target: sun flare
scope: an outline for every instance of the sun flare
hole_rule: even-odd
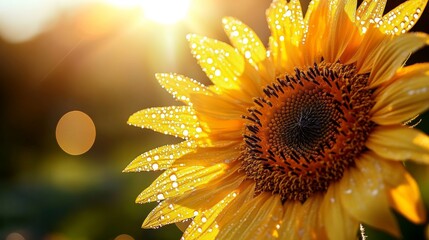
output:
[[[144,17],[155,22],[163,24],[173,24],[178,22],[184,19],[188,13],[191,4],[191,0],[125,0],[109,0],[110,3],[119,7],[140,7],[144,13]]]

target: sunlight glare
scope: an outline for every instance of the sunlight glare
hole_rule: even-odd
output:
[[[147,19],[163,24],[173,24],[185,18],[190,8],[191,0],[109,0],[109,2],[119,7],[141,7],[144,13],[144,15]]]
[[[144,11],[147,18],[160,23],[168,24],[172,24],[184,19],[188,12],[190,3],[190,0],[146,0],[142,2]]]

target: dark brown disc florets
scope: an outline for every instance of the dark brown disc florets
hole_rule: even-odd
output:
[[[374,103],[372,96],[372,91],[368,87],[368,74],[358,74],[354,65],[331,64],[322,62],[306,69],[296,69],[293,76],[288,74],[278,77],[276,82],[267,86],[264,90],[265,96],[254,100],[255,106],[248,110],[248,115],[242,117],[248,120],[244,135],[245,146],[241,158],[242,163],[241,168],[246,174],[249,179],[253,179],[256,184],[256,193],[266,191],[281,195],[282,201],[295,200],[303,202],[313,194],[326,191],[330,183],[339,180],[343,176],[344,170],[353,165],[355,160],[365,149],[365,142],[374,125],[369,118],[369,112]]]

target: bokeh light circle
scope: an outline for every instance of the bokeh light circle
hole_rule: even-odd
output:
[[[11,234],[7,235],[6,240],[25,240],[25,238],[20,234],[15,232],[13,233],[9,233]]]
[[[122,234],[118,236],[113,240],[134,240],[134,238],[127,234]]]
[[[94,124],[91,118],[86,114],[80,111],[70,111],[61,117],[61,118],[58,122],[56,129],[56,139],[58,143],[62,150],[71,155],[80,155],[86,152],[91,148],[95,141],[96,133],[96,129]]]

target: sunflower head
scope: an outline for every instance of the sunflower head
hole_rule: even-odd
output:
[[[190,222],[183,235],[185,239],[354,239],[361,223],[383,230],[395,236],[401,236],[391,208],[402,214],[414,223],[424,223],[426,215],[416,183],[401,162],[409,160],[424,164],[429,164],[429,136],[404,124],[429,108],[429,63],[404,66],[410,54],[429,43],[427,34],[408,32],[420,17],[426,5],[427,0],[408,0],[384,15],[386,0],[364,1],[356,9],[356,1],[319,0],[310,2],[305,16],[298,0],[275,0],[266,13],[271,34],[267,48],[248,26],[233,18],[223,18],[224,29],[233,45],[193,34],[188,36],[191,51],[213,84],[206,86],[194,80],[178,74],[156,74],[157,78],[163,87],[185,105],[145,109],[132,115],[129,120],[130,124],[183,138],[183,142],[154,149],[137,157],[124,171],[136,171],[165,170],[152,185],[142,192],[137,199],[139,203],[161,201],[146,219],[142,227],[153,228],[167,224],[185,221]]]
[[[304,70],[296,69],[294,75],[287,74],[277,77],[276,81],[263,89],[264,95],[254,99],[255,107],[248,108],[248,114],[243,116],[247,121],[244,135],[245,149],[242,155],[242,162],[241,167],[249,178],[254,180],[256,184],[256,192],[266,191],[281,195],[282,201],[291,200],[298,200],[303,202],[314,193],[325,192],[331,183],[342,178],[344,170],[354,165],[355,160],[365,148],[365,141],[374,126],[369,117],[369,112],[373,105],[372,92],[368,87],[368,74],[357,74],[354,65],[328,64],[323,61]]]

